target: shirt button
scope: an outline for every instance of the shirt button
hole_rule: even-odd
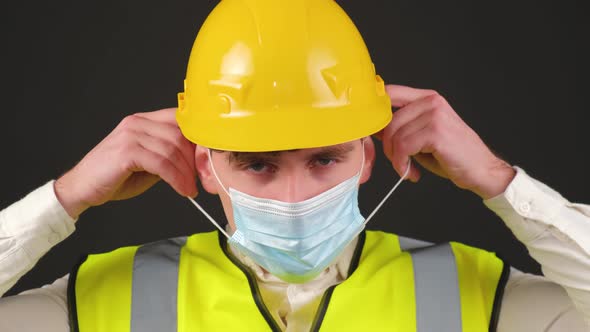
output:
[[[528,214],[530,212],[531,208],[530,204],[528,202],[524,202],[520,204],[519,207],[520,212],[522,212],[524,214]]]

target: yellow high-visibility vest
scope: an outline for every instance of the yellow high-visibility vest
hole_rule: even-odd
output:
[[[108,253],[89,255],[70,274],[68,294],[71,327],[73,331],[89,332],[158,331],[280,331],[279,327],[264,304],[253,273],[232,255],[225,237],[216,231],[196,234],[189,237],[169,239],[139,246],[121,248]],[[510,268],[493,253],[455,242],[432,245],[418,244],[410,239],[379,231],[364,231],[360,235],[350,266],[348,278],[338,285],[332,286],[324,293],[312,326],[312,331],[472,332],[495,331],[503,291]]]

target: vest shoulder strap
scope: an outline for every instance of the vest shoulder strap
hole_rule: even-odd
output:
[[[324,331],[333,331],[345,329],[379,330],[385,325],[393,330],[422,332],[427,331],[453,332],[462,331],[494,331],[503,289],[507,278],[508,266],[491,252],[454,242],[437,244],[405,238],[379,231],[367,231],[366,241],[357,267],[349,278],[337,286],[332,288],[324,295],[314,329]],[[355,308],[355,315],[347,314],[351,307]],[[359,306],[357,301],[363,298],[363,305]]]
[[[87,255],[83,257],[70,275],[68,287],[68,302],[71,327],[73,331],[129,331],[129,321],[133,331],[168,330],[172,326],[176,327],[176,304],[178,272],[178,266],[181,250],[187,240],[186,236],[153,242],[139,246],[123,247],[107,253]]]

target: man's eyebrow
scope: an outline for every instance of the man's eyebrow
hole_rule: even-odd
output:
[[[354,145],[351,143],[347,143],[345,144],[344,144],[333,146],[326,147],[312,154],[312,158],[323,157],[343,157],[354,149]]]
[[[229,163],[243,164],[255,162],[270,162],[277,161],[282,153],[299,151],[301,149],[294,149],[292,150],[275,151],[265,152],[231,152],[229,156]],[[334,146],[325,147],[312,154],[310,158],[327,157],[342,157],[354,149],[354,145],[351,143],[347,143]]]
[[[230,165],[231,163],[239,164],[243,164],[257,162],[265,161],[266,162],[270,162],[278,160],[282,152],[292,152],[300,150],[298,148],[294,150],[279,151],[261,152],[237,152],[231,151],[228,157]]]

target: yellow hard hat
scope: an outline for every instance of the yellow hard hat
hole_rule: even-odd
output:
[[[219,150],[255,152],[309,148],[339,144],[376,133],[390,122],[392,115],[390,100],[385,92],[383,80],[377,75],[364,41],[352,21],[334,0],[222,0],[209,15],[199,31],[190,55],[183,92],[178,94],[177,122],[184,136],[196,144]]]

